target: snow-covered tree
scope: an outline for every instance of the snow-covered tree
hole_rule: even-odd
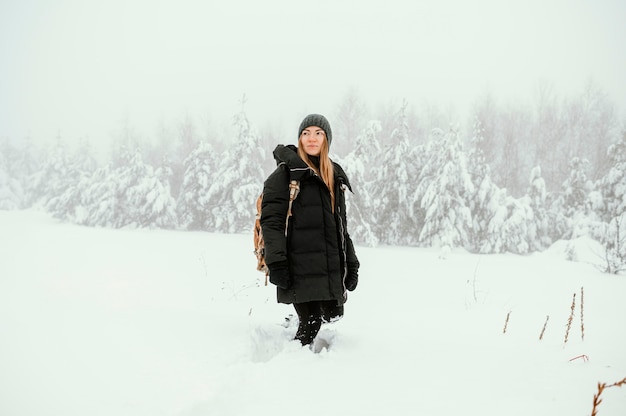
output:
[[[560,193],[555,198],[551,205],[549,213],[550,219],[550,233],[553,240],[575,238],[582,235],[586,235],[588,231],[589,221],[596,221],[597,219],[591,208],[592,207],[590,195],[594,191],[593,184],[588,178],[587,174],[589,167],[589,161],[576,157],[571,159],[569,163],[570,173],[567,179],[563,182]]]
[[[212,222],[212,216],[208,202],[209,189],[216,179],[215,174],[215,152],[212,146],[208,143],[203,141],[198,146],[189,156],[184,162],[185,170],[182,186],[177,202],[177,209],[181,227],[190,230],[205,230],[210,229]]]
[[[172,195],[171,180],[173,176],[173,171],[165,159],[162,164],[155,170],[154,177],[151,181],[152,190],[147,196],[148,202],[145,208],[150,207],[149,216],[149,227],[173,229],[178,227],[178,222],[176,200]]]
[[[18,158],[18,151],[8,140],[4,140],[0,145],[0,210],[12,210],[22,208],[24,201],[24,189],[11,165],[10,161]]]
[[[592,189],[592,184],[587,175],[589,164],[588,160],[575,157],[569,161],[570,174],[562,185],[563,205],[565,209],[565,214],[570,217],[577,212],[587,212],[589,208],[589,193]]]
[[[483,203],[482,208],[489,215],[481,215],[478,225],[480,234],[475,237],[473,249],[480,253],[499,253],[506,252],[509,241],[508,236],[503,233],[504,225],[508,221],[509,209],[506,202],[509,201],[506,190],[495,187],[492,195],[488,198],[482,198]],[[508,224],[507,228],[512,228]]]
[[[235,116],[234,123],[238,131],[238,136],[224,155],[212,182],[206,194],[206,203],[212,216],[212,231],[230,233],[249,232],[255,216],[254,204],[262,189],[262,183],[265,175],[263,168],[265,160],[265,153],[256,134],[251,127],[243,108],[242,102],[242,110]]]
[[[626,270],[626,213],[613,218],[610,223],[605,225],[604,230],[604,234],[602,240],[603,245],[605,246],[604,261],[601,266],[601,270],[606,273],[614,274],[618,274]]]
[[[384,149],[382,157],[377,166],[374,186],[372,190],[373,200],[373,213],[375,217],[375,231],[381,243],[392,245],[409,245],[417,243],[417,233],[409,202],[409,196],[413,194],[415,186],[414,179],[415,162],[411,157],[411,147],[406,119],[406,103],[404,103],[398,117],[398,124],[391,136],[389,145]]]
[[[81,197],[81,209],[76,211],[76,222],[86,225],[119,228],[126,227],[177,228],[176,205],[169,186],[169,179],[171,172],[167,166],[163,166],[155,171],[152,166],[143,163],[141,154],[138,150],[133,153],[122,147],[118,161],[118,165],[115,169],[110,165],[99,169],[87,180],[81,182],[79,186]]]
[[[3,148],[3,152],[0,152],[0,210],[13,210],[21,208],[24,196],[22,187],[19,181],[11,175],[8,166],[8,162]]]
[[[112,163],[101,168],[97,169],[85,185],[85,189],[82,195],[82,200],[83,212],[77,215],[76,221],[80,224],[89,226],[112,227],[117,227],[118,208],[117,189],[117,182],[115,178],[115,171],[112,167]]]
[[[346,203],[349,216],[349,229],[351,236],[355,243],[370,246],[375,246],[379,243],[372,227],[374,223],[372,193],[374,172],[372,168],[379,159],[381,152],[378,136],[381,130],[380,121],[369,121],[364,130],[357,137],[353,149],[341,162],[349,177],[355,194],[347,193]]]
[[[84,209],[82,200],[84,192],[89,183],[91,176],[97,167],[97,163],[92,154],[90,145],[87,141],[82,141],[76,152],[71,156],[67,158],[67,164],[65,168],[65,185],[63,190],[58,194],[52,196],[46,203],[46,210],[59,219],[80,223],[84,214]]]
[[[176,206],[175,201],[170,192],[169,184],[161,181],[168,178],[164,172],[160,172],[161,177],[156,175],[152,166],[144,164],[140,152],[136,150],[135,154],[126,154],[128,164],[119,168],[116,173],[115,178],[117,185],[116,193],[117,199],[118,215],[114,223],[116,227],[123,227],[176,228]]]
[[[462,247],[469,244],[469,232],[472,226],[471,214],[468,204],[474,192],[474,187],[467,169],[465,155],[463,151],[458,132],[451,129],[447,134],[435,134],[427,147],[427,162],[423,169],[424,174],[420,176],[419,190],[422,198],[413,200],[425,211],[424,225],[418,238],[423,245],[436,246]]]
[[[26,190],[28,197],[28,205],[38,205],[45,206],[53,197],[61,195],[65,190],[76,181],[68,174],[69,156],[64,142],[58,137],[57,142],[40,169],[31,176],[29,185]]]
[[[626,131],[617,143],[609,146],[608,153],[611,162],[611,166],[608,172],[599,182],[598,187],[601,192],[603,200],[603,205],[600,214],[605,222],[609,223],[614,218],[621,216],[626,210]]]
[[[491,244],[493,245],[494,252],[510,252],[516,254],[526,254],[530,252],[531,248],[529,243],[533,238],[532,231],[530,225],[534,222],[533,213],[528,196],[518,199],[506,195],[504,188],[501,195],[504,199],[504,206],[506,210],[506,215],[497,215],[498,221],[492,221],[490,232],[492,232]]]
[[[601,196],[601,201],[596,201],[594,205],[596,206],[602,219],[605,224],[599,236],[600,241],[604,246],[606,251],[607,267],[605,271],[609,273],[618,273],[626,269],[626,232],[625,228],[626,220],[626,132],[624,132],[620,140],[609,147],[608,152],[612,165],[607,174],[597,183]]]
[[[504,200],[499,188],[492,182],[490,166],[486,162],[483,147],[484,138],[480,121],[476,120],[474,126],[474,133],[470,141],[471,146],[468,156],[468,171],[474,188],[474,192],[469,202],[472,219],[472,229],[470,235],[469,249],[474,252],[487,253],[497,252],[491,241],[494,231],[498,229],[494,224],[501,222],[504,211]]]
[[[529,226],[529,245],[531,251],[540,251],[546,248],[551,244],[551,240],[549,236],[549,218],[546,207],[546,198],[547,194],[545,182],[541,175],[541,167],[536,167],[531,170],[529,189],[527,193],[531,208],[533,212],[533,221]]]

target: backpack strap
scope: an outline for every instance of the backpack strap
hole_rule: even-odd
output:
[[[292,216],[292,205],[294,200],[295,200],[299,193],[300,189],[299,185],[299,181],[295,180],[291,180],[289,186],[290,193],[289,198],[288,212],[287,213],[285,228],[285,237],[287,236],[289,217]]]

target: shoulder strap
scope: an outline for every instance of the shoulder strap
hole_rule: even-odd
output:
[[[287,236],[289,217],[292,216],[292,206],[293,202],[296,198],[298,195],[300,189],[299,185],[299,181],[295,180],[291,180],[289,186],[290,192],[288,210],[286,219],[285,232],[285,236]]]

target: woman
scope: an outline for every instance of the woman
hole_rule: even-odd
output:
[[[343,305],[347,299],[347,291],[352,291],[357,287],[359,263],[350,237],[347,231],[344,189],[351,189],[347,176],[341,167],[329,159],[329,147],[332,141],[332,132],[327,118],[318,114],[311,114],[304,118],[299,128],[298,147],[277,145],[273,153],[278,165],[277,169],[265,180],[260,221],[265,242],[265,260],[269,268],[270,282],[276,285],[278,302],[293,304],[299,319],[299,325],[295,338],[305,345],[310,344],[319,332],[322,323],[338,319],[343,315]],[[292,205],[291,214],[287,220],[290,193],[289,188],[290,179],[299,181],[299,192]]]

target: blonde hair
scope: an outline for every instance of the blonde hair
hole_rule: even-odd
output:
[[[320,158],[320,164],[319,169],[311,162],[309,155],[305,152],[303,147],[300,142],[302,136],[299,137],[298,144],[297,153],[304,162],[319,175],[329,190],[331,199],[331,209],[334,214],[335,202],[334,175],[334,169],[333,164],[329,156],[329,145],[327,139],[323,141],[320,151],[319,160]]]

